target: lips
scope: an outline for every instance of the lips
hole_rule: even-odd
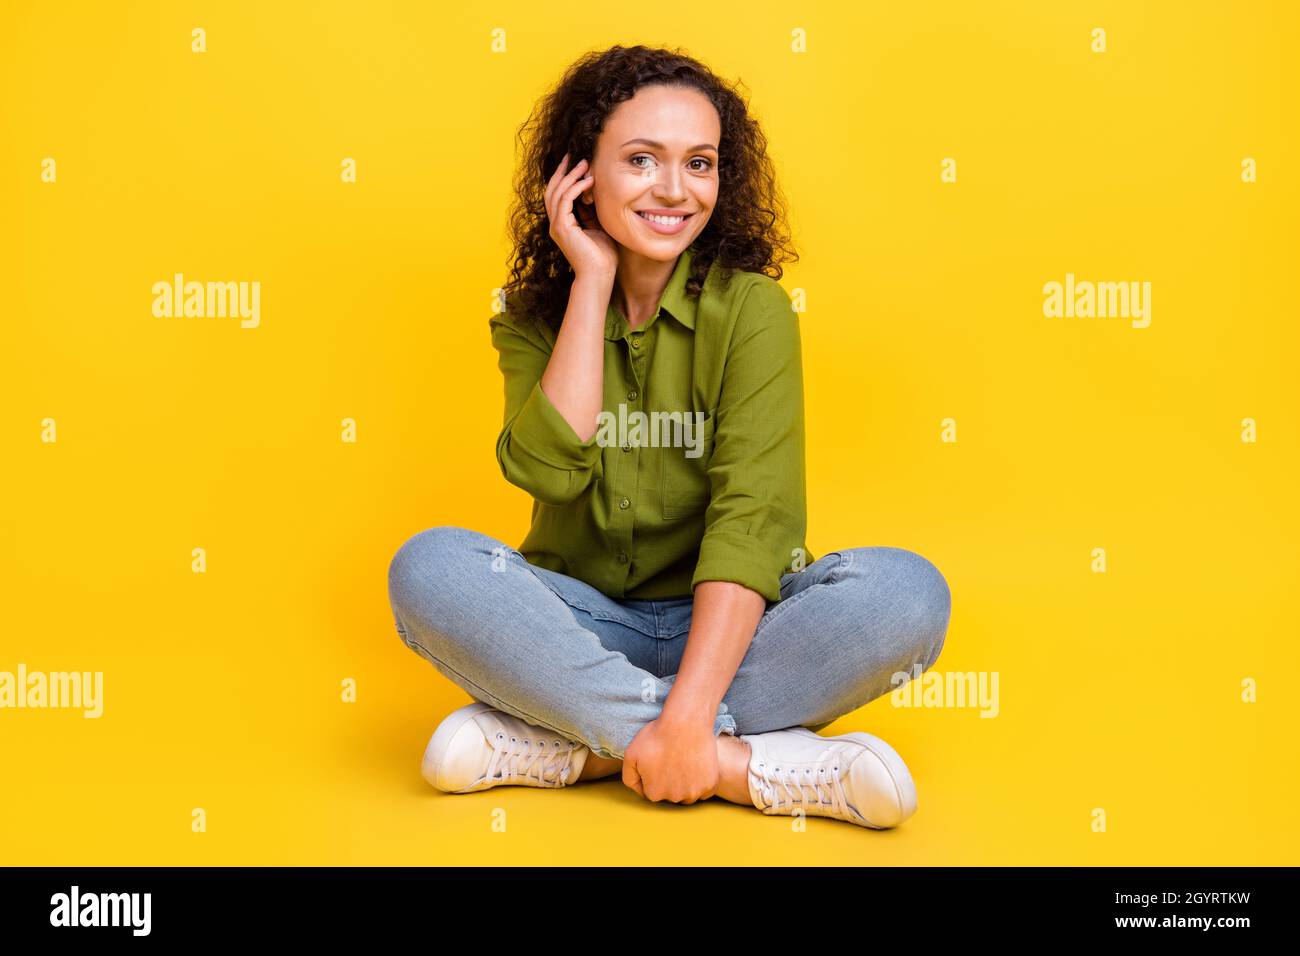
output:
[[[687,224],[693,213],[676,214],[682,218],[675,222],[663,222],[649,217],[657,214],[650,214],[640,211],[636,211],[638,218],[656,233],[663,235],[670,235],[681,231]]]

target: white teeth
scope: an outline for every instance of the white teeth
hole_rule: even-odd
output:
[[[648,214],[640,211],[637,215],[663,225],[670,226],[678,224],[684,220],[685,216],[670,217]]]

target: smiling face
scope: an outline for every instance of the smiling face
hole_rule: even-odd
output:
[[[716,109],[704,94],[689,88],[655,85],[643,87],[631,98],[618,105],[607,118],[592,157],[593,186],[583,193],[581,202],[594,205],[602,228],[626,250],[661,262],[674,260],[703,231],[718,199],[718,169],[721,123]]]

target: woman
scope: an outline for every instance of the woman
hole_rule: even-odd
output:
[[[475,699],[440,723],[424,753],[423,774],[438,789],[460,794],[505,784],[559,787],[615,774],[646,799],[690,803],[713,796],[778,815],[801,811],[878,829],[896,826],[916,810],[915,786],[903,761],[886,742],[862,732],[824,738],[815,731],[935,663],[947,631],[951,598],[944,578],[925,557],[897,547],[848,548],[814,559],[805,546],[804,416],[798,320],[778,279],[788,255],[780,197],[761,131],[738,95],[696,60],[666,50],[616,47],[586,56],[570,69],[530,122],[512,227],[516,249],[506,308],[489,321],[505,385],[505,416],[496,451],[504,477],[533,495],[532,526],[519,550],[472,529],[438,526],[404,542],[390,566],[389,587],[397,628],[405,643]]]

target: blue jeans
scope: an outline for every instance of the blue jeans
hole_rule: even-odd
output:
[[[683,656],[692,618],[693,598],[617,601],[576,578],[530,565],[516,549],[477,531],[444,525],[417,533],[401,546],[389,565],[389,595],[397,629],[404,643],[474,699],[583,744],[601,757],[621,759],[639,730],[660,715]],[[713,733],[753,734],[799,726],[817,729],[898,687],[893,676],[931,668],[944,645],[951,605],[948,583],[931,562],[912,551],[892,547],[862,547],[829,552],[801,571],[782,576],[779,602],[768,602],[746,653],[718,709]]]

